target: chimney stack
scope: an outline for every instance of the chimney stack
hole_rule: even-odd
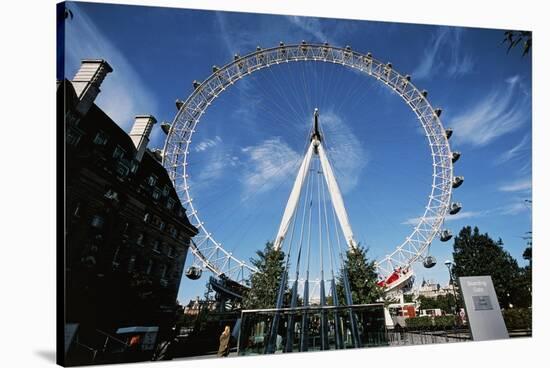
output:
[[[79,70],[72,80],[73,86],[80,101],[77,107],[77,111],[82,115],[86,114],[91,107],[100,91],[100,86],[107,74],[113,71],[112,67],[104,60],[100,59],[93,60],[91,59],[85,59],[81,61],[81,66]]]
[[[146,150],[146,148],[149,142],[149,136],[152,130],[153,125],[157,122],[153,116],[149,115],[139,115],[135,117],[135,121],[133,126],[129,135],[135,146],[137,150],[136,159],[140,162]]]

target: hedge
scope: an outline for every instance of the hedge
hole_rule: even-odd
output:
[[[428,316],[418,317],[414,317],[406,319],[406,328],[414,330],[432,330],[430,329],[438,330],[442,330],[449,329],[453,328],[455,320],[455,315],[447,315],[445,316],[438,316],[432,317]]]

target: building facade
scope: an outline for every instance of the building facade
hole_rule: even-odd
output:
[[[179,308],[176,299],[191,238],[197,234],[197,229],[191,225],[169,177],[161,163],[161,155],[147,148],[150,134],[156,122],[154,116],[137,115],[129,136],[93,102],[100,91],[100,85],[112,68],[104,60],[84,60],[80,69],[72,81],[65,80],[58,82],[58,129],[63,126],[65,138],[64,156],[65,162],[65,228],[63,254],[65,268],[64,281],[65,285],[64,306],[65,323],[77,329],[78,346],[66,341],[67,364],[90,363],[88,355],[93,357],[93,362],[110,362],[105,353],[106,346],[119,344],[120,351],[128,342],[116,334],[120,329],[135,326],[158,326],[157,340],[170,333]]]

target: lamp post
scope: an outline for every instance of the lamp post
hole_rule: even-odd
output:
[[[450,280],[449,282],[452,287],[455,304],[455,315],[458,315],[458,310],[459,312],[458,305],[458,300],[456,294],[456,289],[454,284],[454,280],[452,275],[451,266],[452,268],[452,263],[450,260],[446,260],[444,263],[447,267],[449,272]]]

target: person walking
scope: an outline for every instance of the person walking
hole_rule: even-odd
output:
[[[219,341],[220,341],[219,348],[217,355],[219,357],[226,357],[229,355],[230,345],[230,340],[231,336],[230,332],[230,328],[229,326],[225,326],[225,328],[223,332],[220,336]]]

